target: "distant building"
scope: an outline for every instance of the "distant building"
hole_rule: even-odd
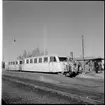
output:
[[[83,65],[83,61],[85,64],[85,71],[91,71],[95,70],[95,66],[94,65],[95,61],[98,62],[99,66],[99,70],[102,70],[102,65],[105,65],[101,63],[104,62],[104,58],[98,57],[84,57],[84,61],[83,60],[83,58],[79,57],[78,58],[74,58],[74,60],[81,62],[82,66]]]
[[[94,61],[97,60],[101,61],[105,59],[104,58],[98,57],[84,57],[85,62],[86,61],[90,60]],[[83,61],[83,58],[81,57],[75,57],[77,58],[73,58],[78,61]]]

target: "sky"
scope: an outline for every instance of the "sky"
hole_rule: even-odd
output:
[[[38,47],[42,52],[46,47],[47,49],[49,54],[53,54],[69,56],[70,52],[73,52],[74,57],[80,57],[82,54],[82,34],[84,37],[84,56],[88,57],[90,56],[99,57],[104,57],[104,1],[57,1],[51,1],[42,1],[11,1],[3,1],[3,58],[5,61],[14,60],[26,50],[27,52],[31,52],[33,50]],[[15,38],[16,42],[13,41]]]

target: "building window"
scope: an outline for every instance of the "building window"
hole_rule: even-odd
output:
[[[44,57],[44,62],[48,62],[48,57]]]
[[[39,58],[39,63],[42,63],[42,58]]]
[[[34,63],[37,63],[37,58],[35,58],[34,61]]]
[[[50,57],[50,62],[56,62],[56,58],[54,57]]]

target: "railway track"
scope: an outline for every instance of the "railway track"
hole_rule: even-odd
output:
[[[73,100],[78,100],[78,103],[83,103],[96,104],[100,104],[104,103],[101,101],[99,101],[97,100],[102,97],[99,97],[103,95],[102,94],[90,93],[89,93],[85,91],[81,91],[74,88],[75,89],[71,88],[67,88],[63,86],[62,87],[60,86],[54,85],[56,84],[46,83],[41,81],[35,80],[31,80],[24,78],[26,79],[17,77],[4,75],[2,76],[3,80],[7,80],[12,82],[15,83],[23,85],[26,87],[30,87],[34,89],[38,89],[39,90],[48,92],[52,94],[56,94],[60,95],[64,97],[66,97]],[[94,98],[91,98],[92,97]]]

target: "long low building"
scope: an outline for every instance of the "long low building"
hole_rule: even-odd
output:
[[[85,64],[85,70],[91,70],[89,71],[95,70],[95,66],[94,65],[95,61],[98,62],[99,66],[99,70],[105,69],[104,68],[104,58],[98,57],[84,57],[84,59],[80,57],[75,58],[73,59],[82,63],[82,65]]]
[[[100,61],[104,60],[104,58],[98,57],[85,57],[84,56],[84,60],[83,59],[83,58],[79,57],[75,57],[77,58],[72,58],[77,61],[78,61],[85,61],[92,60],[92,61],[96,60],[100,60]]]

